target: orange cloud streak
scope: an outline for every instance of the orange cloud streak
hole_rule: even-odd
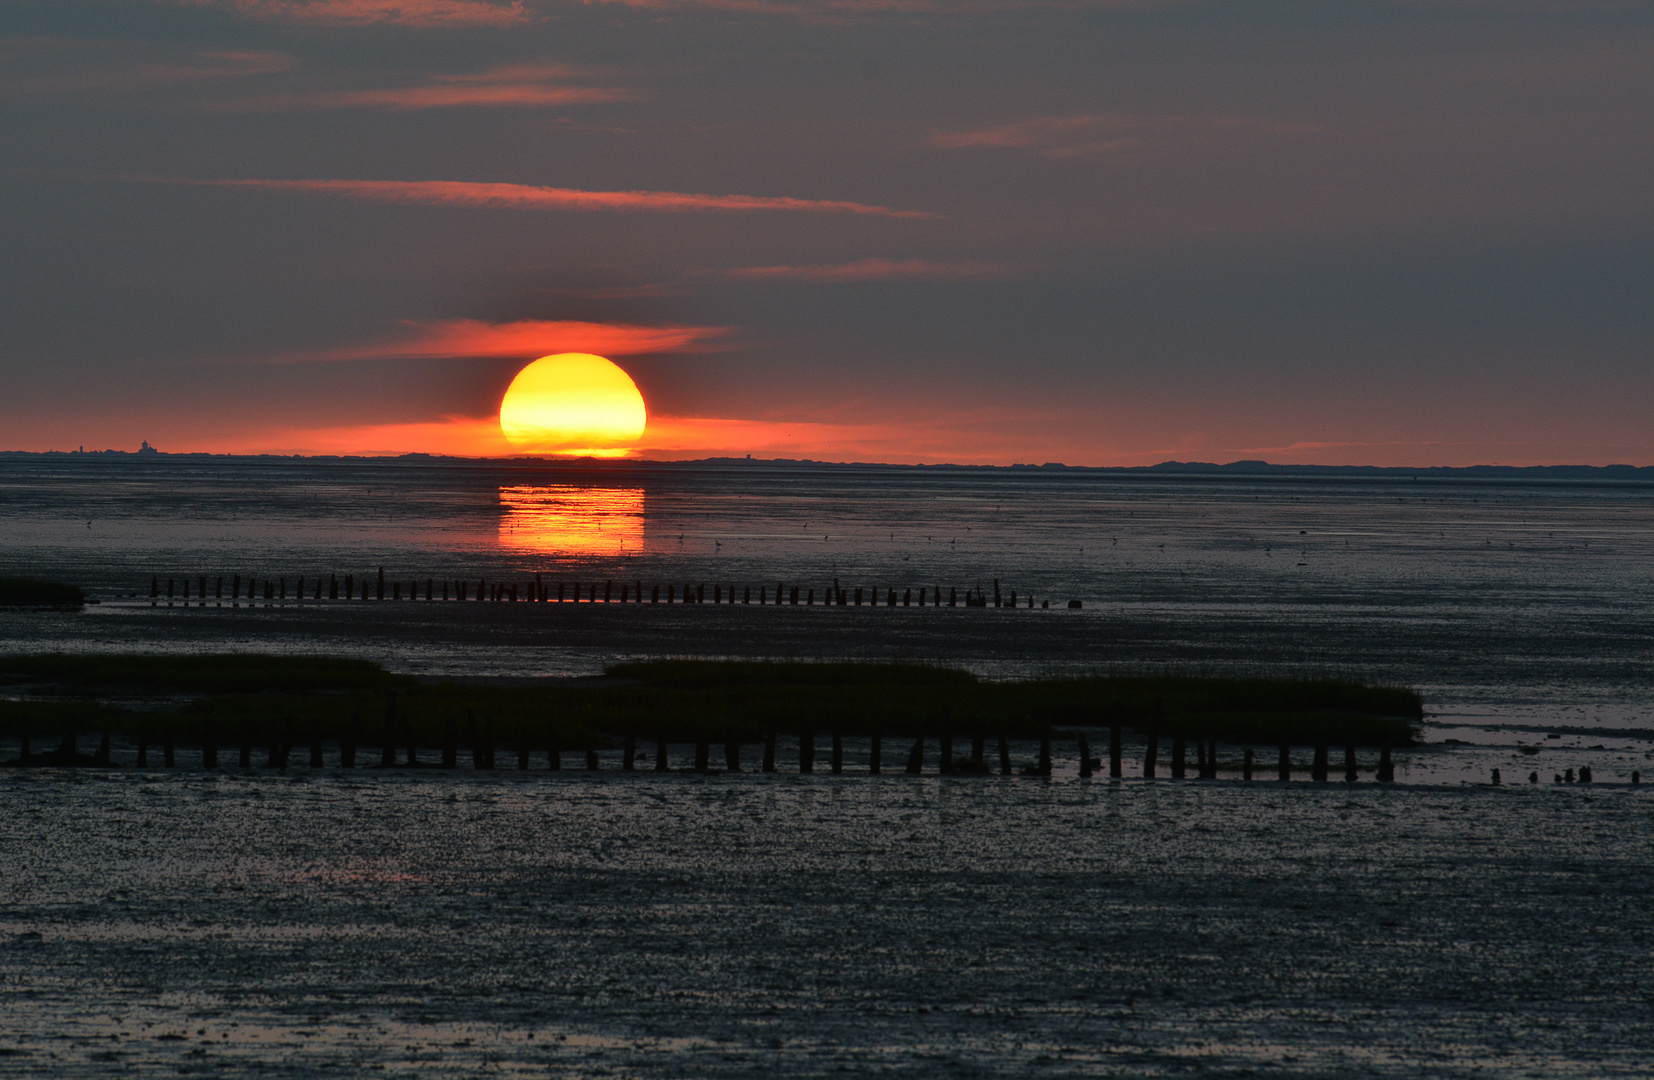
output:
[[[451,206],[582,211],[608,210],[670,212],[705,211],[804,211],[905,218],[935,218],[934,214],[838,200],[813,200],[784,197],[691,194],[665,191],[595,191],[514,184],[451,181],[301,180],[250,179],[204,180],[160,177],[129,178],[140,182],[219,187],[237,187],[330,194],[375,201]]]
[[[519,0],[503,4],[474,0],[181,0],[187,5],[205,7],[227,7],[253,18],[309,23],[330,23],[352,25],[386,23],[425,28],[468,26],[509,26],[528,22],[534,18]]]
[[[413,332],[410,337],[282,359],[300,362],[477,357],[531,359],[558,352],[588,352],[610,357],[654,353],[715,351],[721,347],[716,341],[729,333],[728,328],[704,326],[650,326],[598,323],[569,320],[524,320],[506,323],[490,323],[466,318],[433,322],[408,322]]]
[[[741,280],[800,280],[835,283],[899,280],[960,280],[999,277],[1015,272],[1017,268],[1010,265],[971,261],[959,262],[940,262],[916,259],[898,261],[872,257],[846,264],[826,265],[786,265],[737,268],[726,271],[725,276]]]
[[[498,106],[534,107],[602,103],[637,99],[636,92],[621,88],[570,84],[586,74],[567,65],[546,64],[540,65],[525,64],[496,68],[478,73],[438,76],[428,85],[329,92],[267,99],[253,104],[268,107],[372,107],[405,110],[457,107]]]

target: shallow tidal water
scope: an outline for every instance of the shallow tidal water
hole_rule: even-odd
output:
[[[1643,1076],[1654,1063],[1654,793],[1646,787],[1454,787],[996,778],[459,773],[168,774],[128,770],[109,773],[15,772],[0,777],[0,997],[0,1075],[570,1075],[653,1077],[862,1074],[909,1076]]]
[[[361,657],[422,678],[571,678],[618,660],[656,656],[906,659],[963,666],[987,678],[1139,670],[1336,674],[1416,686],[1427,702],[1422,746],[1397,754],[1397,784],[1354,783],[1277,783],[1265,748],[1252,784],[1233,778],[1241,747],[1221,747],[1224,780],[1141,780],[1141,748],[1128,739],[1124,781],[1078,778],[1073,745],[1058,745],[1054,777],[866,777],[852,739],[844,776],[780,774],[622,774],[609,751],[599,773],[358,770],[202,771],[186,747],[175,771],[137,769],[134,748],[116,743],[114,771],[0,770],[0,1075],[818,1076],[1645,1076],[1654,1065],[1654,486],[1642,483],[780,467],[22,457],[0,455],[0,570],[76,581],[103,602],[77,612],[0,612],[0,651],[260,651]],[[928,588],[1005,587],[1053,601],[1051,610],[330,601],[150,605],[150,579],[377,573],[396,579],[524,580]],[[1589,764],[1596,784],[1551,782]]]

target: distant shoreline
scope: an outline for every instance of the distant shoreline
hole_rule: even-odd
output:
[[[0,460],[87,460],[152,463],[249,462],[299,462],[402,463],[501,466],[551,466],[620,473],[664,467],[713,467],[956,471],[1022,473],[1034,472],[1121,475],[1280,476],[1415,478],[1508,478],[1654,481],[1654,466],[1615,464],[1600,466],[1569,464],[1547,465],[1398,466],[1297,464],[1247,460],[1222,463],[1169,461],[1147,466],[1072,466],[1061,463],[994,465],[989,464],[844,462],[787,458],[715,457],[692,459],[616,459],[527,456],[481,458],[415,453],[396,455],[328,455],[222,454],[202,452],[126,451],[109,449],[98,451],[0,451]]]

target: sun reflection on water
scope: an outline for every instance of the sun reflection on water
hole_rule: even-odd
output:
[[[616,555],[641,552],[644,536],[644,492],[640,489],[595,488],[555,485],[500,487],[499,494],[501,509],[499,541],[502,546],[550,554],[589,555]]]

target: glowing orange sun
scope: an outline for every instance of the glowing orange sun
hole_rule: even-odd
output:
[[[516,448],[527,452],[622,457],[641,439],[647,420],[644,400],[628,373],[604,357],[585,353],[562,353],[539,358],[518,372],[501,401],[499,423],[505,438]]]

